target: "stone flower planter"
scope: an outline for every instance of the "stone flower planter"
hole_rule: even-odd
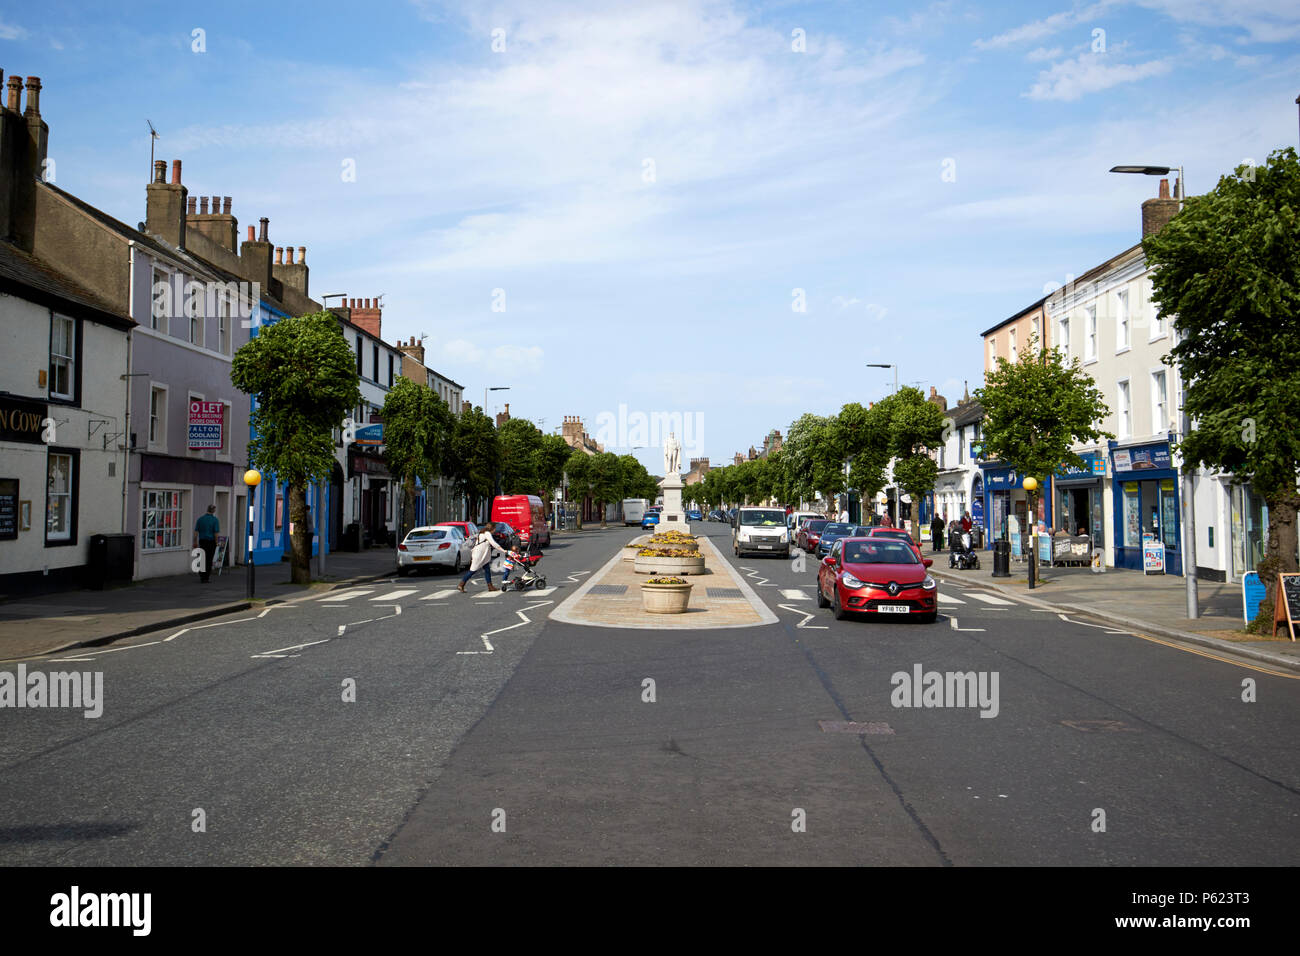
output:
[[[643,546],[651,548],[699,551],[699,544],[693,540],[658,540],[652,539]]]
[[[703,555],[690,557],[647,556],[638,554],[635,558],[634,569],[637,573],[677,575],[703,574],[705,569],[705,560]]]
[[[693,584],[684,581],[680,583],[667,583],[659,584],[647,582],[641,585],[644,610],[649,613],[665,614],[686,613]]]

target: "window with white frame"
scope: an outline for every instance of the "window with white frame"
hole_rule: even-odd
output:
[[[218,318],[218,347],[222,354],[230,355],[230,335],[232,312],[232,304],[231,297],[227,294],[222,294]]]
[[[74,319],[55,314],[52,319],[50,353],[50,395],[54,398],[74,399],[75,381],[75,340],[76,328]]]
[[[148,551],[158,551],[182,548],[184,544],[182,534],[184,525],[183,518],[183,492],[175,490],[147,490],[143,490],[141,549]]]
[[[1157,433],[1167,430],[1169,421],[1166,372],[1162,369],[1151,373],[1152,411],[1152,433]]]
[[[1062,317],[1058,323],[1058,340],[1064,361],[1068,363],[1070,359],[1070,321],[1068,317]]]
[[[166,411],[167,391],[165,387],[152,386],[150,394],[149,444],[155,446],[165,446],[166,432]]]
[[[1017,330],[1013,328],[1009,332],[1009,340],[1008,361],[1014,364],[1017,360],[1018,353],[1017,338]]]
[[[1038,317],[1034,317],[1031,322],[1032,332],[1032,336],[1037,342],[1038,348],[1044,348],[1045,344],[1042,336],[1040,320]]]
[[[1130,318],[1128,294],[1128,290],[1118,290],[1116,294],[1116,325],[1117,333],[1116,349],[1120,350],[1130,347],[1131,343],[1130,332]]]
[[[996,367],[997,362],[996,338],[990,338],[988,347],[989,355],[989,364],[990,368]]]
[[[1132,433],[1131,426],[1131,407],[1130,386],[1128,380],[1123,380],[1118,383],[1117,394],[1117,406],[1118,438],[1125,438],[1130,437]]]
[[[203,321],[202,310],[203,296],[200,284],[196,283],[186,283],[187,289],[188,340],[192,344],[203,346]]]
[[[1151,339],[1157,339],[1167,334],[1167,321],[1155,303],[1151,303],[1151,307],[1153,311],[1153,316],[1151,328]]]
[[[67,454],[61,454],[52,452],[48,455],[47,464],[46,536],[47,541],[65,541],[71,539],[72,529],[73,456]]]
[[[150,328],[154,330],[168,331],[168,320],[172,312],[170,276],[164,271],[156,268],[153,271],[153,282],[151,290],[150,321]]]
[[[1097,358],[1097,321],[1096,306],[1087,306],[1085,317],[1085,360],[1093,360]]]

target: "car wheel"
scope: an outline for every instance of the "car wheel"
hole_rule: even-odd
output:
[[[836,620],[845,620],[848,616],[848,612],[846,612],[842,605],[837,587],[833,588],[832,607],[833,614]]]
[[[784,556],[787,561],[791,559],[791,550],[788,546],[785,551],[785,555]]]
[[[825,608],[830,606],[821,589],[820,579],[818,579],[816,587],[816,600],[818,608]]]
[[[454,565],[453,572],[456,573],[460,573],[462,569],[462,556],[458,551]]]

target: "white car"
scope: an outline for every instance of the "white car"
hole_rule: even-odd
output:
[[[410,531],[399,546],[397,553],[397,569],[400,577],[422,568],[445,567],[457,572],[471,563],[472,544],[458,527],[442,525],[417,527]]]
[[[788,559],[790,555],[791,537],[786,524],[786,516],[783,508],[742,507],[737,512],[733,526],[733,551],[738,558],[748,553],[779,554]]]

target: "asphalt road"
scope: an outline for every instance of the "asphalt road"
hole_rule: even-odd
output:
[[[164,641],[164,633],[42,663],[42,669],[103,671],[105,708],[98,720],[67,710],[0,710],[0,862],[7,864],[453,864],[1294,865],[1300,857],[1300,751],[1291,740],[1300,712],[1300,682],[1014,603],[989,603],[972,590],[946,586],[939,622],[835,620],[812,601],[816,563],[759,557],[734,561],[781,622],[761,628],[705,631],[623,631],[548,622],[546,615],[636,532],[615,528],[558,539],[541,564],[554,591],[477,597],[454,593],[450,575],[379,583],[346,595],[222,619]],[[974,672],[998,693],[983,706],[894,707],[894,674]],[[729,555],[729,528],[696,524]],[[1255,702],[1241,700],[1246,679],[1254,681]],[[848,733],[820,722],[857,722]],[[207,830],[194,832],[199,808]]]

